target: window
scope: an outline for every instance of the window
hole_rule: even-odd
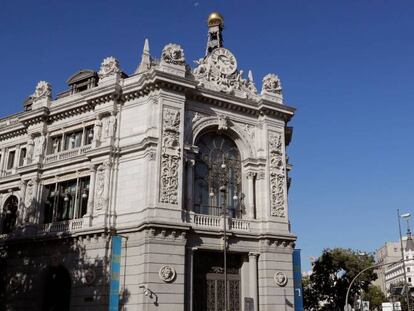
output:
[[[62,136],[53,136],[55,137],[51,137],[49,147],[49,153],[51,154],[60,152],[61,150]]]
[[[93,138],[94,137],[93,126],[90,126],[85,129],[84,145],[88,145],[92,144]]]
[[[51,222],[68,220],[83,217],[87,211],[87,205],[89,190],[89,186],[90,176],[61,182],[56,184],[46,185],[44,189],[46,198],[44,206],[44,223],[49,223]]]
[[[199,152],[196,159],[195,176],[194,210],[198,213],[219,216],[221,213],[223,199],[225,200],[228,210],[230,216],[238,218],[241,217],[240,201],[241,191],[241,167],[240,154],[234,142],[225,135],[219,135],[215,133],[206,133],[198,141]],[[221,187],[225,187],[225,192],[221,191]]]
[[[68,150],[80,147],[81,146],[82,138],[82,132],[84,131],[80,130],[82,131],[78,131],[66,134],[65,137],[64,146],[64,150]]]
[[[65,150],[69,150],[92,144],[94,135],[93,132],[95,126],[91,125],[84,128],[71,132],[66,133],[60,135],[52,136],[49,141],[48,152],[50,154],[58,153]]]
[[[14,167],[15,157],[16,151],[14,150],[12,151],[10,151],[8,156],[7,169],[9,170],[13,168]]]
[[[407,272],[410,272],[410,267],[407,267]]]
[[[18,201],[17,197],[13,195],[6,200],[3,209],[2,227],[1,230],[2,234],[6,234],[12,232],[16,224],[17,215]]]
[[[408,277],[408,282],[412,283],[411,282],[411,277]]]
[[[26,157],[27,152],[26,148],[21,148],[20,151],[19,166],[23,166],[24,165],[24,161]]]

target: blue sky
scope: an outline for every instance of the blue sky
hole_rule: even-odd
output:
[[[103,57],[112,56],[118,58],[124,71],[131,74],[138,64],[144,39],[149,38],[152,55],[159,57],[163,46],[170,42],[179,43],[184,49],[188,63],[204,55],[206,36],[205,20],[209,12],[219,10],[225,18],[224,45],[235,54],[241,69],[252,70],[257,84],[267,72],[274,72],[281,77],[286,103],[299,109],[293,120],[294,136],[289,151],[293,179],[290,195],[290,214],[293,230],[298,236],[297,246],[302,249],[303,268],[309,269],[309,257],[318,256],[323,248],[336,246],[372,251],[386,241],[398,239],[396,209],[414,212],[414,148],[412,143],[414,130],[414,78],[414,3],[410,1],[355,1],[304,1],[238,1],[234,0],[218,1],[154,1],[18,1],[3,1],[0,13],[0,60],[3,72],[0,78],[1,101],[0,117],[21,111],[24,98],[33,92],[37,81],[44,80],[51,82],[55,94],[65,90],[67,78],[80,69],[98,69]]]

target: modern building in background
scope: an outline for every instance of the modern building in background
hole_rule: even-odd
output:
[[[223,19],[217,12],[209,15],[206,51],[191,69],[179,44],[166,44],[158,60],[151,55],[147,39],[135,72],[128,74],[121,70],[118,60],[112,57],[104,59],[99,70],[80,70],[67,80],[68,90],[53,97],[51,84],[41,81],[24,103],[24,111],[0,120],[0,202],[1,206],[0,265],[0,304],[10,310],[108,310],[111,285],[119,284],[119,306],[127,310],[222,310],[225,302],[230,310],[294,310],[294,292],[292,254],[296,237],[290,230],[287,196],[290,181],[286,150],[293,133],[288,124],[295,111],[284,103],[280,80],[274,73],[263,76],[261,91],[257,90],[251,70],[246,76],[231,51],[223,47]]]
[[[377,250],[375,255],[377,264],[378,263],[390,264],[386,265],[376,270],[378,277],[374,284],[379,286],[386,295],[390,294],[390,286],[398,286],[404,282],[404,270],[402,262],[398,262],[402,259],[400,242],[386,242],[384,246]],[[403,238],[403,252],[405,261],[406,277],[406,281],[410,286],[414,286],[414,243],[410,232],[408,232],[407,236]],[[393,262],[397,263],[392,264]]]

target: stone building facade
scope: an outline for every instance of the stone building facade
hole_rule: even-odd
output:
[[[295,110],[284,104],[280,80],[274,73],[263,77],[261,92],[257,90],[250,71],[246,78],[232,53],[222,45],[223,18],[215,12],[208,18],[208,40],[205,56],[198,60],[195,68],[191,68],[186,61],[183,49],[177,44],[166,44],[159,60],[152,57],[146,39],[140,63],[133,74],[126,75],[114,57],[104,58],[99,71],[81,70],[68,79],[68,90],[53,97],[50,83],[41,81],[25,102],[24,111],[0,120],[0,194],[1,214],[0,257],[0,304],[9,310],[106,310],[108,306],[111,247],[111,235],[123,236],[120,279],[120,310],[221,310],[224,297],[224,267],[228,281],[227,300],[230,310],[293,310],[292,252],[296,238],[290,231],[287,197],[289,183],[286,147],[290,142],[292,131],[287,125]],[[224,246],[227,253],[227,265],[223,265]]]

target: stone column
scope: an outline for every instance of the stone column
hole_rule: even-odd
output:
[[[33,179],[32,177],[32,184],[33,189],[32,190],[33,196],[31,202],[30,209],[29,214],[30,212],[29,218],[29,222],[34,223],[39,222],[39,219],[36,219],[38,214],[37,212],[40,205],[41,197],[39,193],[39,183],[40,181],[38,177],[34,177]]]
[[[107,211],[109,200],[110,181],[110,171],[112,163],[108,160],[103,163],[104,170],[105,168],[104,182],[103,201],[104,201],[105,213],[109,212]]]
[[[4,171],[4,164],[6,156],[6,149],[4,148],[1,149],[1,153],[2,157],[1,155],[0,168],[0,176],[2,176]]]
[[[31,164],[32,163],[34,148],[34,144],[33,137],[30,137],[27,143],[27,153],[25,161],[25,165]]]
[[[196,247],[192,247],[189,251],[189,257],[190,255],[189,262],[190,267],[189,270],[189,286],[188,291],[189,295],[188,300],[189,306],[188,310],[191,311],[193,310],[193,304],[194,280],[194,253],[199,249]]]
[[[187,189],[187,211],[194,211],[193,196],[194,198],[194,170],[195,160],[190,159],[192,160],[187,160],[187,183],[186,181]]]
[[[89,189],[87,207],[87,212],[84,216],[84,218],[88,220],[88,225],[91,226],[92,225],[92,221],[94,202],[95,189],[96,169],[96,165],[92,164],[90,166],[90,178]]]
[[[247,174],[248,184],[248,208],[247,215],[248,219],[253,219],[255,215],[254,214],[255,203],[254,196],[254,180],[256,173],[250,172]]]
[[[20,191],[20,198],[18,210],[18,217],[17,221],[18,225],[24,224],[23,223],[24,218],[25,220],[25,214],[26,210],[25,205],[25,200],[27,185],[27,181],[21,180],[19,185]]]
[[[249,252],[249,291],[250,295],[254,300],[254,310],[257,311],[258,309],[258,284],[257,263],[257,258],[259,254],[251,252],[250,254]]]

